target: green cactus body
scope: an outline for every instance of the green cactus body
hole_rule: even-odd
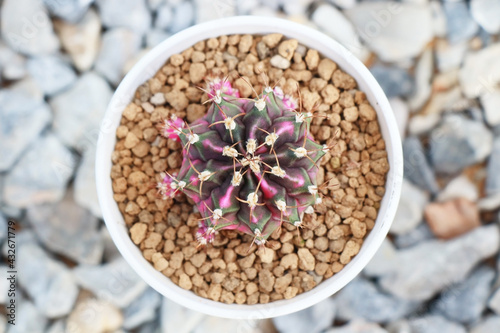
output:
[[[285,222],[300,227],[304,211],[320,200],[316,179],[318,162],[328,149],[315,142],[309,131],[312,115],[291,109],[290,96],[285,96],[278,90],[268,87],[256,100],[239,98],[228,82],[219,82],[208,94],[211,104],[205,116],[187,126],[177,119],[166,121],[164,135],[171,137],[177,133],[183,146],[183,162],[179,173],[176,177],[166,175],[158,187],[164,196],[173,195],[181,191],[195,202],[202,216],[197,237],[202,245],[211,242],[216,232],[223,229],[240,231],[252,235],[257,244],[264,244],[267,238]]]

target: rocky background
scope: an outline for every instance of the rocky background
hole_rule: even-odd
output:
[[[1,262],[0,305],[7,302],[5,254],[7,222],[10,217],[17,221],[18,308],[16,326],[7,325],[4,309],[0,310],[0,333],[74,332],[275,332],[346,333],[350,332],[451,333],[498,333],[500,329],[500,273],[498,212],[500,205],[500,0],[445,1],[411,0],[396,2],[344,0],[315,1],[253,0],[0,0],[0,228]],[[195,23],[238,14],[278,16],[319,28],[346,46],[368,65],[390,98],[404,140],[405,174],[401,203],[389,238],[363,273],[334,297],[302,312],[271,320],[224,320],[187,310],[155,293],[133,271],[116,250],[103,223],[96,195],[94,176],[94,154],[101,119],[111,95],[125,73],[146,52],[167,37]]]

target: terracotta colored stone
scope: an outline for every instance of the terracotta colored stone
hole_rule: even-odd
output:
[[[448,239],[456,237],[465,233],[481,225],[478,208],[475,203],[463,198],[458,198],[442,203],[431,203],[425,208],[424,215],[427,222],[433,233],[438,237],[444,239]]]

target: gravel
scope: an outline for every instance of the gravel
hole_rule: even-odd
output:
[[[20,159],[23,152],[39,138],[40,134],[50,123],[52,119],[51,111],[47,104],[36,95],[15,89],[5,89],[0,92],[0,102],[2,106],[0,113],[2,120],[0,127],[0,153],[3,157],[0,161],[0,171],[6,171],[10,169],[18,159]]]
[[[66,191],[66,187],[74,172],[76,160],[72,152],[63,145],[54,134],[48,133],[38,139],[21,157],[14,168],[6,175],[3,189],[3,193],[6,203],[13,206],[23,208],[39,204],[56,202],[62,199]]]
[[[331,299],[327,299],[305,310],[300,311],[293,314],[279,317],[273,319],[273,323],[280,332],[284,332],[297,333],[306,331],[313,333],[317,333],[322,332],[330,326],[334,319],[338,308],[335,301]]]
[[[467,4],[468,3],[462,2],[444,2],[443,5],[444,12],[446,16],[447,28],[447,36],[448,40],[452,43],[456,43],[463,40],[468,40],[476,34],[478,30],[478,26],[474,20],[473,20]]]
[[[482,161],[491,154],[493,136],[487,127],[481,122],[468,119],[462,116],[454,115],[450,115],[445,117],[441,125],[434,129],[430,137],[431,142],[430,147],[430,155],[431,161],[435,169],[438,173],[455,174],[459,172],[464,168],[468,166]]]
[[[109,102],[111,98],[112,92],[107,82],[101,76],[94,72],[89,72],[79,77],[76,83],[68,90],[54,97],[50,101],[50,105],[54,113],[54,122],[53,127],[54,131],[59,137],[63,143],[79,150],[83,150],[90,145],[95,145],[100,131],[100,123]],[[87,98],[88,95],[93,95],[91,99]],[[70,108],[72,112],[67,112]]]
[[[96,0],[96,2],[103,25],[108,28],[127,28],[138,34],[142,35],[148,31],[152,24],[152,16],[146,5],[146,0]]]
[[[474,323],[478,321],[485,309],[487,301],[492,291],[492,286],[495,276],[495,270],[486,266],[482,266],[477,269],[465,280],[448,288],[440,296],[435,302],[435,310],[451,320],[461,323]]]
[[[378,323],[392,322],[403,318],[413,312],[420,306],[419,302],[404,300],[385,293],[378,290],[375,284],[363,278],[357,278],[334,297],[338,308],[337,313],[338,319],[349,321],[355,319],[364,319]]]
[[[27,293],[33,301],[41,316],[52,318],[60,317],[70,313],[76,300],[79,291],[74,277],[68,267],[50,257],[42,248],[35,244],[28,243],[23,245],[23,250],[19,252],[18,261],[19,269],[22,273],[19,274],[19,283]],[[44,321],[41,320],[36,323],[40,324]]]
[[[428,194],[406,180],[403,180],[402,193],[397,211],[392,225],[391,226],[391,232],[396,235],[405,234],[411,231],[422,222],[423,212],[424,207],[426,206],[429,200],[429,196]]]
[[[103,34],[101,48],[99,55],[97,57],[95,65],[95,70],[104,77],[112,84],[117,86],[125,74],[125,66],[139,51],[141,43],[141,36],[133,31],[126,28],[116,28],[107,31]]]
[[[334,333],[464,333],[497,333],[500,321],[499,267],[492,264],[498,256],[498,211],[500,207],[498,169],[500,46],[500,6],[497,0],[445,1],[406,1],[400,2],[341,0],[316,1],[250,0],[224,0],[215,3],[203,0],[2,0],[0,6],[0,195],[0,228],[7,230],[1,221],[14,219],[19,229],[16,233],[19,290],[16,327],[8,325],[4,314],[0,314],[0,333],[61,333],[70,329],[82,332],[249,332],[253,333],[307,331]],[[389,96],[404,139],[405,187],[398,216],[381,249],[359,277],[327,301],[287,317],[263,321],[223,319],[197,313],[174,303],[146,286],[125,263],[102,224],[94,180],[94,153],[103,115],[115,85],[144,52],[171,35],[195,23],[238,14],[282,17],[320,29],[344,45],[371,69]],[[292,297],[294,281],[289,272],[312,266],[304,252],[301,261],[291,243],[265,254],[258,251],[242,256],[244,245],[221,253],[207,252],[205,257],[169,260],[155,253],[155,268],[172,264],[182,270],[183,287],[206,282],[186,274],[209,261],[222,266],[221,259],[248,266],[245,273],[256,281],[233,297],[240,303],[249,290],[252,302],[259,302],[258,271],[251,265],[283,265],[283,276],[274,276],[274,268],[266,267],[274,277],[274,287]],[[426,203],[445,203],[463,198],[477,205],[482,226],[446,241],[437,240],[422,215]],[[322,95],[322,85],[334,76],[331,63],[323,63],[320,81],[296,72],[293,79],[311,83],[321,97],[339,104],[340,92],[328,86]],[[263,42],[255,46],[257,61],[278,55],[280,71],[294,71],[294,55],[272,52],[281,39],[269,45]],[[165,104],[187,109],[188,120],[198,117],[204,110],[189,105],[194,101],[168,93]],[[239,281],[221,272],[222,284],[210,291],[229,301],[228,291]],[[300,43],[295,49],[309,70],[317,68],[319,55],[308,54]],[[311,277],[304,280],[304,286],[318,280],[325,267],[316,257]],[[307,248],[314,255],[315,246],[324,248],[324,239],[315,235]],[[0,231],[1,258],[4,262],[7,254],[6,234]],[[167,222],[182,226],[181,212],[164,217]],[[157,107],[149,101],[150,95],[138,104],[151,112]],[[0,285],[0,304],[8,301],[5,282]],[[464,126],[446,131],[450,117]],[[155,166],[159,169],[179,162],[173,157]],[[238,63],[238,52],[224,55],[224,60]],[[199,84],[212,69],[200,66]],[[154,220],[154,215],[142,214],[143,221]],[[317,95],[306,93],[311,106]],[[183,90],[200,95],[193,86]],[[147,238],[151,247],[156,243],[154,236]],[[267,272],[261,281],[273,282]],[[144,241],[152,231],[145,228]],[[141,155],[143,147],[132,148]],[[176,246],[172,241],[159,246]],[[163,236],[162,225],[155,232]],[[146,134],[155,137],[155,128]],[[162,105],[161,96],[153,100]]]
[[[145,282],[137,275],[123,258],[118,258],[104,265],[93,265],[83,264],[75,267],[73,271],[78,284],[82,287],[93,292],[96,295],[117,307],[122,308],[128,307],[134,301],[146,290],[147,286]]]
[[[77,79],[75,72],[67,62],[58,57],[52,56],[42,56],[31,58],[27,63],[27,68],[28,72],[42,90],[44,94],[51,96],[63,91],[72,85]]]
[[[383,61],[391,61],[395,62],[414,57],[419,54],[427,43],[433,38],[431,9],[427,6],[408,3],[404,3],[399,6],[394,6],[389,2],[380,1],[382,2],[363,2],[351,8],[347,9],[344,13],[351,21],[360,33],[363,40]],[[376,12],[378,15],[373,16]]]
[[[101,262],[104,246],[98,228],[99,223],[98,219],[85,209],[76,204],[73,199],[71,191],[62,200],[56,204],[49,204],[33,206],[29,207],[27,211],[27,218],[34,229],[37,236],[46,247],[52,251],[80,263],[89,264],[98,264]],[[66,223],[69,219],[73,223]]]
[[[490,0],[472,0],[470,6],[471,14],[475,21],[485,30],[489,33],[494,34],[500,32],[500,5],[498,2]]]
[[[423,317],[413,319],[409,321],[409,327],[412,333],[466,333],[466,329],[461,325],[447,319],[441,316],[433,315],[428,315]]]
[[[431,193],[437,193],[439,189],[435,176],[435,172],[431,167],[428,160],[427,155],[418,137],[410,136],[403,141],[404,172],[404,177],[422,189],[429,191]]]
[[[465,235],[446,242],[442,242],[434,240],[423,242],[416,246],[398,251],[391,269],[381,274],[379,282],[383,289],[392,294],[405,299],[414,300],[428,300],[448,285],[463,280],[478,262],[495,254],[499,248],[499,231],[496,225],[477,228]]]
[[[14,50],[30,56],[43,55],[54,53],[58,50],[60,43],[53,30],[53,26],[42,0],[6,0],[1,3],[0,24],[3,40]]]

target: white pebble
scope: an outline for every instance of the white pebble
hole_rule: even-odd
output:
[[[285,69],[289,68],[291,64],[289,60],[285,58],[280,55],[276,55],[271,58],[270,62],[272,66],[281,69]]]

